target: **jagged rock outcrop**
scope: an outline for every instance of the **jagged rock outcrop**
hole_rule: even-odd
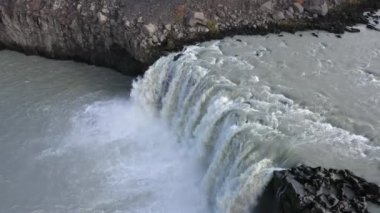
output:
[[[337,212],[364,213],[368,212],[366,203],[371,202],[380,206],[380,187],[374,183],[370,183],[347,170],[325,169],[320,167],[314,168],[302,165],[299,166],[288,170],[275,171],[271,180],[260,199],[259,205],[254,212],[277,213],[333,213]]]
[[[252,0],[221,0],[217,1],[209,0],[162,0],[158,1],[110,0],[97,1],[93,0],[0,0],[0,43],[2,47],[23,51],[28,54],[37,54],[52,58],[69,59],[84,61],[92,64],[108,66],[130,74],[141,70],[167,51],[177,50],[187,44],[237,34],[260,34],[284,30],[321,29],[341,33],[345,29],[341,25],[356,23],[363,20],[359,17],[364,10],[379,8],[380,4],[377,0]]]

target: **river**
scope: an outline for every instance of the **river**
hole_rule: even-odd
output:
[[[238,36],[187,47],[180,55],[174,53],[160,59],[140,78],[132,79],[108,69],[67,61],[55,61],[4,50],[0,54],[0,212],[161,212],[165,213],[238,212],[248,212],[268,181],[273,170],[295,166],[299,163],[315,166],[349,169],[370,181],[380,184],[380,44],[379,33],[359,26],[362,32],[357,34],[345,34],[341,39],[330,33],[316,32],[317,37],[308,32],[262,36]]]

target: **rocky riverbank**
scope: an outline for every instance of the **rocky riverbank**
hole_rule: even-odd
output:
[[[180,49],[186,44],[238,34],[262,34],[286,31],[291,32],[308,29],[319,29],[337,33],[351,30],[345,26],[368,22],[363,15],[363,11],[372,11],[380,7],[380,2],[376,0],[256,0],[252,1],[244,0],[229,1],[197,0],[192,1],[184,0],[139,1],[131,0],[108,0],[104,1],[82,0],[57,0],[53,1],[43,0],[0,0],[0,42],[2,47],[21,51],[30,54],[37,54],[51,58],[79,60],[93,64],[111,67],[130,75],[142,73],[145,68],[166,52]]]
[[[266,188],[260,200],[260,204],[254,212],[279,213],[307,213],[342,212],[365,213],[369,212],[367,208],[368,202],[380,206],[380,187],[373,183],[370,183],[347,170],[325,169],[320,167],[316,168],[301,165],[288,170],[279,171],[275,171],[272,179]]]

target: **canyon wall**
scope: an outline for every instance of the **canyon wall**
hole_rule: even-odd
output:
[[[344,5],[360,5],[359,0],[236,0],[232,1],[224,0],[139,0],[103,0],[99,1],[89,0],[0,0],[0,45],[5,48],[21,51],[27,54],[41,55],[50,58],[78,60],[93,64],[111,67],[130,75],[139,74],[160,56],[167,52],[181,48],[186,44],[236,34],[253,34],[277,31],[272,25],[281,26],[286,30],[295,26],[300,26],[295,29],[312,28],[311,20],[328,20],[315,22],[331,22],[331,19],[326,19],[332,11],[344,11],[340,7]],[[362,0],[366,2],[377,2]]]

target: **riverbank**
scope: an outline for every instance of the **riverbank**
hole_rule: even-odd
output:
[[[43,0],[18,1],[4,0],[0,2],[0,42],[2,47],[23,52],[27,54],[41,55],[50,58],[75,60],[97,65],[110,67],[129,75],[142,74],[146,68],[161,56],[168,52],[181,49],[185,45],[212,39],[216,39],[239,34],[250,35],[276,33],[283,31],[294,32],[302,30],[314,29],[323,30],[339,34],[351,29],[346,27],[359,23],[369,24],[362,12],[371,11],[380,8],[380,2],[373,0],[307,0],[285,1],[279,0],[233,1],[206,1],[166,0],[159,3],[144,1],[123,1],[119,0],[99,2],[88,0],[73,1],[65,0],[52,2]]]
[[[190,43],[229,35],[279,33],[265,36],[238,36],[204,43],[187,48],[179,54],[162,57],[130,90],[131,78],[99,67],[31,57],[8,51],[1,51],[2,100],[0,116],[4,122],[0,124],[0,145],[2,150],[0,172],[0,212],[47,212],[120,211],[204,212],[212,212],[207,205],[219,212],[245,212],[258,203],[263,212],[368,212],[379,212],[380,196],[379,143],[380,51],[379,34],[362,26],[346,27],[351,23],[364,23],[370,29],[378,27],[379,15],[365,14],[353,7],[348,7],[343,10],[347,16],[333,18],[333,10],[328,9],[328,15],[318,14],[307,22],[300,20],[299,25],[289,24],[284,19],[262,28],[245,26],[201,34],[192,40],[186,37],[167,47],[158,50],[161,55]],[[132,54],[125,58],[116,51],[103,54],[94,50],[80,57],[92,57],[98,64],[102,60],[131,66]],[[145,38],[153,29],[152,40],[159,31],[156,25],[142,23]],[[290,34],[281,31],[295,32],[299,29],[318,29],[330,31],[337,35],[315,31]],[[343,31],[353,32],[337,39]],[[197,12],[197,22],[205,15]],[[193,28],[202,28],[203,20]],[[294,168],[299,163],[307,165]],[[163,26],[172,30],[173,25]],[[293,168],[279,171],[278,168]],[[131,99],[125,97],[131,92]],[[261,193],[263,200],[257,200]],[[150,63],[137,62],[141,65]]]

